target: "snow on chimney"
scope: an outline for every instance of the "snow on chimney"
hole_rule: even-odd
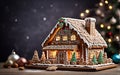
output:
[[[89,18],[85,18],[85,26],[87,27],[85,27],[87,31],[90,35],[95,36],[95,25],[96,19],[91,17],[87,17]]]

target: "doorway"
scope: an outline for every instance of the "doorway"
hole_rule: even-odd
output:
[[[59,64],[65,64],[66,60],[67,60],[66,57],[66,51],[58,51],[57,58],[58,65]]]

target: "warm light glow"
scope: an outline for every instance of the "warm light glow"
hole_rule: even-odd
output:
[[[111,37],[110,39],[109,37],[108,42],[111,43],[112,41]]]
[[[50,51],[49,53],[49,57],[52,58],[56,58],[56,51],[54,50],[55,51]]]
[[[103,28],[104,28],[104,24],[100,24],[100,27]]]
[[[89,57],[92,59],[95,54],[95,53],[96,52],[92,51],[90,52],[89,53]]]
[[[91,12],[87,9],[86,8],[85,13],[89,14],[87,13]]]
[[[103,3],[101,2],[98,4],[101,6],[103,6]]]
[[[56,36],[56,41],[60,41],[60,36]]]
[[[83,18],[85,15],[86,14],[82,13],[79,15]]]
[[[116,36],[116,39],[119,39],[119,36]]]
[[[110,5],[109,6],[109,10],[112,10],[113,7]]]
[[[76,40],[76,36],[75,35],[71,35],[71,39],[72,41]]]
[[[107,26],[107,29],[110,30],[111,28],[111,26]]]
[[[76,52],[76,58],[79,59],[80,57],[80,52]]]
[[[68,37],[66,36],[61,37],[63,38],[63,41],[67,41],[68,39]]]
[[[108,1],[106,0],[105,3],[106,4],[108,4]]]

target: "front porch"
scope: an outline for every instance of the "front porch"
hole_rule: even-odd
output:
[[[73,52],[76,52],[76,58],[79,59],[80,59],[81,55],[80,49],[79,51],[77,45],[50,45],[45,47],[44,46],[43,50],[46,56],[47,60],[51,61],[52,64],[65,64],[70,63],[70,61],[72,57]]]

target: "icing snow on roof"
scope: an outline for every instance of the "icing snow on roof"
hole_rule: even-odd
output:
[[[66,23],[66,26],[68,23],[70,28],[75,30],[80,37],[82,40],[83,38],[83,40],[88,46],[90,48],[93,46],[99,46],[97,47],[102,46],[108,47],[107,46],[107,45],[105,41],[98,31],[95,29],[95,36],[90,35],[85,28],[85,20],[76,19],[70,18],[62,18],[66,20],[63,21]],[[48,36],[44,41],[42,44],[42,47],[45,42],[49,37],[52,32],[53,34],[54,29],[57,27],[57,23],[56,25],[52,30],[50,34]]]

